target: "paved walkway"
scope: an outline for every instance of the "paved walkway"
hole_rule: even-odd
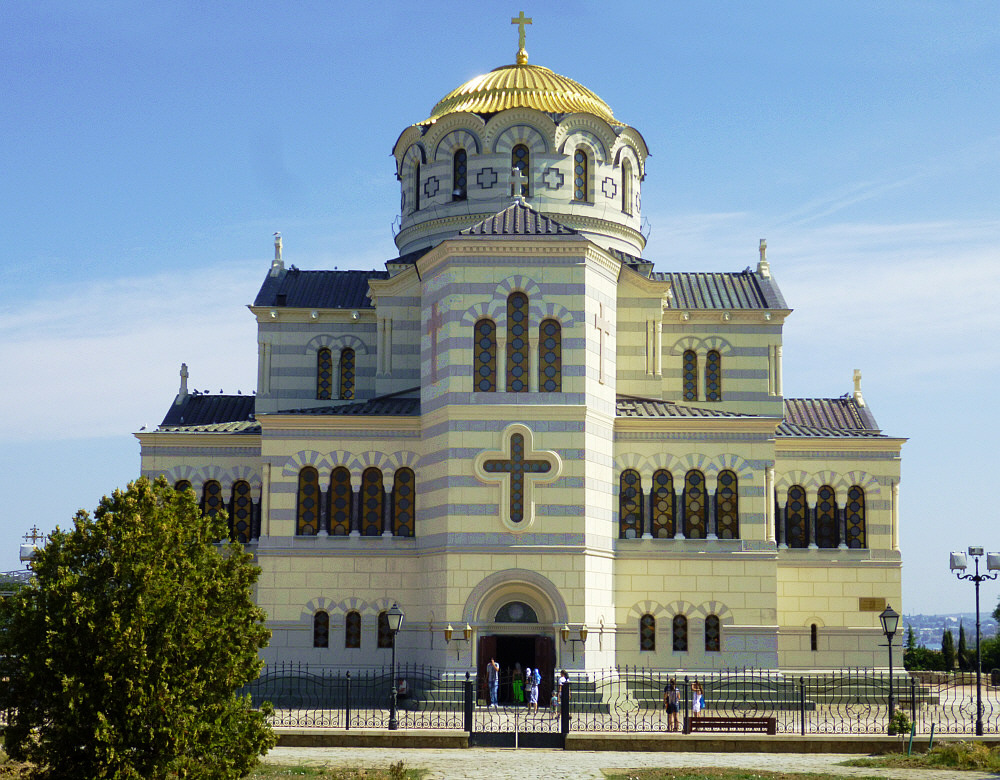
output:
[[[383,767],[401,760],[409,767],[429,770],[426,780],[458,779],[473,780],[604,780],[602,769],[693,767],[711,766],[812,773],[841,776],[859,776],[893,778],[900,780],[996,780],[996,775],[983,772],[857,768],[837,765],[857,755],[823,754],[787,754],[600,752],[533,749],[500,749],[478,748],[455,750],[439,749],[367,748],[308,748],[278,747],[265,758],[266,763],[337,767]]]

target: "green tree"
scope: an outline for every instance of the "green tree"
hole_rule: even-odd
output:
[[[944,670],[950,672],[955,669],[956,655],[954,640],[952,633],[949,629],[945,629],[942,638],[942,643],[941,652]]]
[[[11,681],[0,689],[0,708],[10,712],[3,740],[10,756],[31,761],[55,777],[133,780],[244,777],[276,741],[263,712],[255,711],[236,691],[256,677],[261,667],[258,652],[269,640],[262,610],[253,603],[252,590],[260,571],[239,544],[214,542],[226,536],[225,514],[203,517],[192,491],[175,492],[161,477],[154,484],[143,478],[103,499],[93,517],[78,511],[71,531],[56,529],[33,562],[33,583],[5,602],[8,630],[0,636],[1,673]]]
[[[960,621],[960,626],[957,656],[959,670],[963,672],[970,671],[974,666],[974,658],[971,658],[967,643],[964,627],[964,623]]]
[[[917,647],[917,643],[915,634],[912,625],[907,625],[906,639],[904,646],[904,654],[909,651],[914,651]]]

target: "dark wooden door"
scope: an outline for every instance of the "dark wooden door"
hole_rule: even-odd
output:
[[[544,707],[548,705],[552,692],[554,681],[555,657],[555,647],[552,637],[537,635],[535,639],[535,662],[540,671],[542,680],[539,690],[539,706]]]
[[[488,702],[488,693],[486,667],[489,661],[497,655],[497,637],[493,635],[480,637],[477,664],[477,697]]]

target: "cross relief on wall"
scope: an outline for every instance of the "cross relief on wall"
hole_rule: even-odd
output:
[[[501,436],[501,449],[481,452],[475,459],[474,468],[477,478],[484,483],[498,484],[500,488],[499,517],[511,530],[522,531],[527,529],[535,519],[534,507],[535,503],[534,491],[537,486],[556,480],[561,475],[562,461],[558,454],[552,451],[534,450],[532,431],[527,426],[516,424],[506,427]]]

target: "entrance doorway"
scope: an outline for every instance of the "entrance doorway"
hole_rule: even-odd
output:
[[[539,668],[542,680],[539,692],[540,706],[545,706],[551,694],[554,679],[555,649],[553,638],[547,636],[534,634],[530,635],[493,635],[480,637],[477,663],[478,673],[477,697],[488,703],[487,673],[486,668],[490,660],[495,659],[500,667],[499,704],[515,704],[512,681],[518,663],[522,674],[529,668]]]

